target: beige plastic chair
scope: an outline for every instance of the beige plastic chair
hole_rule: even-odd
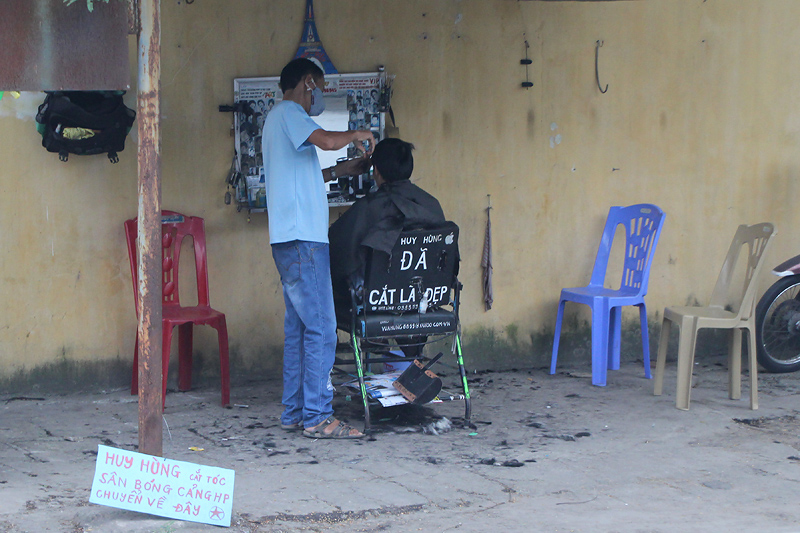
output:
[[[658,350],[655,378],[654,395],[661,395],[668,342],[672,322],[680,326],[678,357],[676,407],[685,410],[689,408],[697,331],[702,328],[731,329],[728,359],[729,395],[730,399],[741,399],[741,352],[742,330],[748,330],[748,353],[750,384],[750,406],[752,410],[758,409],[756,347],[754,323],[756,280],[771,239],[775,233],[773,223],[762,223],[749,226],[741,225],[737,230],[718,278],[708,307],[667,307],[665,310]],[[739,254],[745,245],[749,250],[743,288],[740,294],[731,291],[731,282]]]

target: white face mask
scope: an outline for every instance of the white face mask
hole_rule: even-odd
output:
[[[308,113],[310,117],[311,116],[319,116],[325,109],[325,105],[324,96],[322,90],[312,81],[314,83],[314,87],[309,87],[307,84],[306,87],[307,91],[311,91],[311,105]]]

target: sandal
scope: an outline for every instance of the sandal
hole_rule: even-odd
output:
[[[289,431],[297,431],[305,429],[302,422],[296,422],[298,423],[290,424],[285,424],[281,423],[280,426],[282,430]]]
[[[332,416],[313,428],[304,429],[303,436],[316,439],[358,439],[362,438],[366,435],[353,427]]]

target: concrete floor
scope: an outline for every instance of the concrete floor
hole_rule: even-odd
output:
[[[747,381],[743,382],[743,400],[728,400],[724,359],[710,359],[698,365],[690,412],[674,409],[675,363],[668,365],[664,397],[652,396],[652,381],[644,379],[641,364],[625,362],[621,370],[610,372],[607,388],[591,386],[588,366],[565,368],[552,377],[542,369],[471,375],[474,427],[464,426],[462,403],[440,404],[432,408],[396,408],[375,410],[376,431],[372,439],[360,441],[315,441],[278,428],[280,383],[265,382],[233,387],[232,402],[249,407],[220,408],[217,388],[168,393],[165,415],[164,457],[236,470],[236,481],[231,532],[373,531],[702,532],[739,531],[800,532],[800,417],[800,375],[760,375],[760,410],[749,411]],[[0,396],[0,531],[16,532],[127,532],[219,531],[215,526],[166,519],[87,503],[99,444],[134,450],[137,440],[137,402],[124,390],[57,396],[36,392],[23,396]],[[338,394],[337,413],[355,423],[361,422],[358,405]],[[454,422],[452,430],[436,435],[423,433],[424,427],[442,416]]]

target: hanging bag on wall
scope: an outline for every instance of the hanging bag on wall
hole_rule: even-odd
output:
[[[78,155],[90,155],[106,153],[113,164],[119,161],[117,153],[124,150],[125,139],[130,130],[135,119],[136,112],[124,105],[122,98],[123,91],[61,91],[48,93],[43,104],[39,106],[36,118],[37,129],[43,138],[42,145],[50,152],[58,153],[60,161],[67,161],[70,153]]]

